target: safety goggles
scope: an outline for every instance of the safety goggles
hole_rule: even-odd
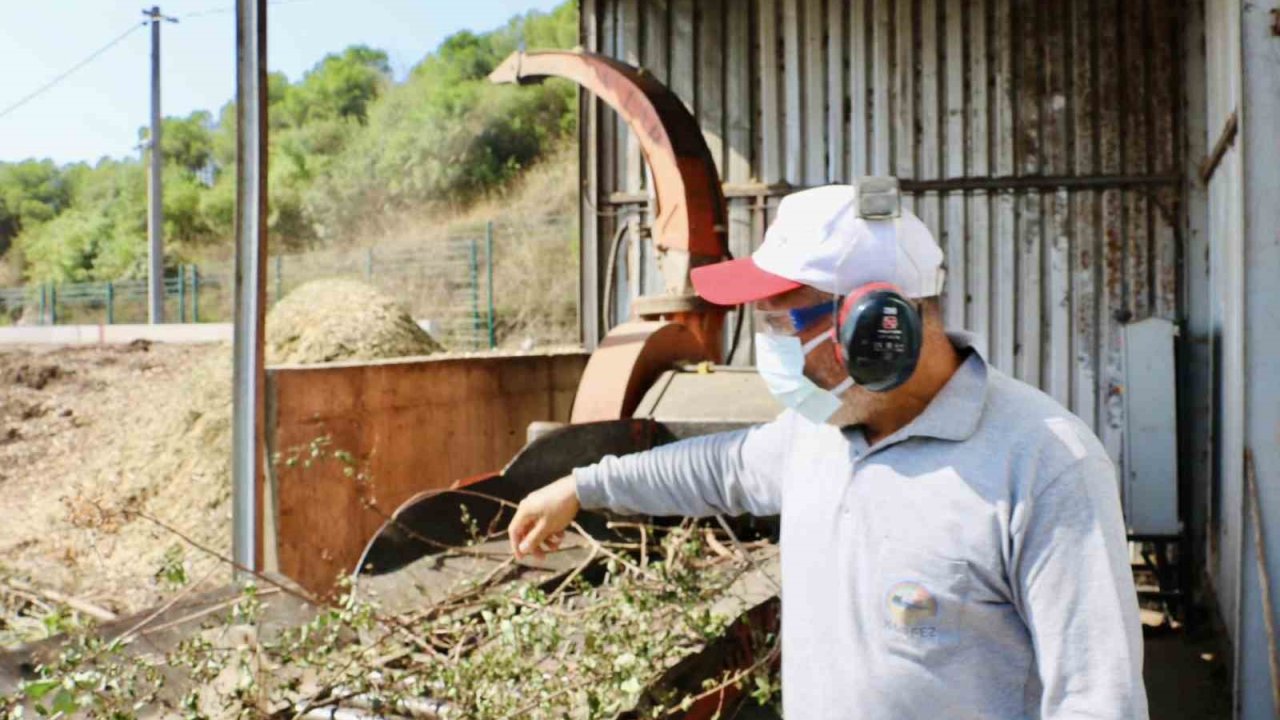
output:
[[[833,314],[837,306],[837,301],[834,300],[807,307],[778,310],[754,310],[756,331],[773,335],[795,336]]]

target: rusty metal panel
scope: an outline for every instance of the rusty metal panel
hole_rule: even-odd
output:
[[[827,137],[825,131],[825,117],[826,93],[824,65],[824,31],[823,0],[805,0],[802,9],[802,66],[800,70],[800,83],[804,106],[803,116],[804,168],[803,183],[807,185],[818,185],[827,181],[828,171],[826,164]]]
[[[988,176],[991,166],[989,156],[991,146],[990,71],[988,52],[993,5],[983,1],[967,13],[968,26],[964,40],[967,52],[964,65],[968,80],[967,103],[968,142],[965,161],[967,175],[979,177]],[[991,226],[990,221],[991,199],[987,193],[966,193],[966,223],[968,252],[964,260],[966,268],[966,326],[978,336],[978,349],[989,357],[991,286]],[[958,292],[962,286],[950,283],[950,292]]]
[[[827,81],[826,126],[827,145],[825,178],[846,178],[847,160],[846,139],[850,122],[845,115],[848,106],[846,74],[847,59],[846,46],[849,39],[844,24],[844,18],[847,8],[840,2],[828,2],[825,22],[827,45],[827,53],[825,66]],[[815,63],[816,67],[821,68],[823,63]]]
[[[1043,148],[1040,100],[1044,67],[1040,53],[1043,41],[1039,20],[1049,5],[1032,0],[1018,0],[1014,3],[1012,41],[1014,104],[1014,167],[1021,176],[1043,174]],[[1042,248],[1041,197],[1039,193],[1024,193],[1018,199],[1016,207],[1015,300],[1017,321],[1014,330],[1014,376],[1038,387],[1041,381],[1042,282],[1043,276],[1041,264]]]
[[[1206,157],[1213,142],[1208,136],[1205,113],[1206,101],[1204,4],[1196,3],[1187,7],[1179,27],[1177,42],[1172,51],[1178,59],[1182,76],[1177,83],[1189,112],[1178,126],[1178,139],[1188,160],[1182,167],[1185,191],[1182,201],[1186,216],[1185,242],[1180,246],[1179,301],[1185,309],[1181,326],[1185,331],[1179,343],[1179,406],[1180,454],[1185,461],[1180,471],[1190,484],[1188,499],[1192,562],[1212,574],[1215,561],[1209,523],[1213,504],[1213,352],[1212,309],[1209,266],[1208,192],[1199,178],[1199,164],[1194,159]]]
[[[848,177],[853,178],[869,174],[869,143],[871,120],[869,115],[870,101],[868,93],[868,83],[871,72],[870,37],[873,30],[871,8],[872,0],[851,0],[847,14],[849,22],[847,47],[849,66],[848,70],[850,107],[849,111],[849,159],[851,164]]]
[[[965,173],[965,77],[964,50],[966,9],[964,0],[945,0],[943,30],[944,41],[943,52],[949,62],[944,63],[945,80],[943,93],[945,97],[945,160],[942,171],[946,177],[963,177]],[[945,198],[945,218],[941,225],[941,235],[939,239],[947,258],[955,258],[947,263],[948,282],[958,291],[947,293],[945,307],[947,325],[954,327],[964,327],[968,300],[967,281],[965,194],[958,191],[947,194]]]
[[[915,45],[918,51],[916,62],[919,78],[915,92],[917,109],[915,149],[918,166],[916,176],[923,178],[939,177],[941,172],[941,147],[943,143],[939,93],[943,86],[939,76],[939,39],[938,20],[940,5],[939,0],[919,0]],[[926,225],[932,229],[945,250],[945,230],[941,224],[941,201],[938,192],[924,193],[914,210]]]
[[[916,177],[915,153],[918,140],[916,121],[915,92],[917,75],[914,71],[915,50],[914,45],[914,3],[903,0],[896,0],[893,27],[893,36],[889,39],[893,46],[890,93],[890,103],[892,116],[893,174],[901,178]],[[903,209],[914,211],[915,199],[911,194],[903,197]]]
[[[758,243],[780,196],[797,187],[848,180],[861,174],[897,173],[909,195],[907,203],[933,228],[948,255],[947,322],[977,331],[988,357],[997,367],[1045,389],[1091,424],[1118,461],[1122,442],[1120,326],[1152,314],[1177,320],[1182,311],[1183,163],[1177,139],[1185,128],[1180,46],[1185,3],[1147,0],[601,0],[601,16],[617,18],[616,51],[685,87],[729,186],[730,247],[739,256]],[[644,209],[642,175],[623,170],[611,210]],[[595,152],[614,154],[613,166],[631,168],[627,149],[601,139]],[[668,72],[688,57],[693,42],[691,78]]]
[[[1071,293],[1069,191],[1065,188],[1058,188],[1042,197],[1044,257],[1044,329],[1041,335],[1042,388],[1066,407],[1070,407],[1071,350],[1070,323]],[[1071,171],[1066,88],[1070,68],[1067,44],[1070,37],[1069,13],[1071,6],[1069,2],[1046,4],[1040,14],[1040,27],[1046,38],[1042,46],[1043,66],[1041,105],[1043,162],[1042,171],[1051,176],[1065,175]]]
[[[893,63],[891,44],[893,33],[893,0],[868,0],[875,5],[871,14],[873,21],[871,32],[871,105],[869,109],[871,116],[871,174],[882,175],[893,172],[891,165],[891,138],[892,118],[890,106],[890,93]]]
[[[726,78],[722,100],[725,104],[725,134],[727,153],[725,180],[734,185],[746,184],[752,179],[754,152],[753,120],[758,107],[758,96],[753,91],[753,74],[750,64],[754,38],[752,14],[727,9],[737,7],[735,2],[722,9],[725,27],[724,36],[725,52],[724,65]],[[728,201],[728,238],[730,253],[735,257],[746,257],[754,247],[756,232],[750,198],[737,198]],[[725,319],[732,334],[726,346],[726,362],[741,365],[753,364],[752,323],[751,312],[739,317],[736,312]]]
[[[785,181],[795,185],[804,185],[805,153],[803,114],[805,108],[802,87],[802,41],[801,0],[780,0],[782,7],[782,36],[783,40],[782,81],[784,102],[782,112],[784,126],[783,165],[785,169]]]
[[[275,367],[268,371],[267,392],[273,412],[265,435],[272,458],[286,458],[323,436],[330,439],[332,449],[347,451],[369,470],[370,483],[352,483],[343,463],[317,463],[304,471],[301,464],[277,462],[271,464],[275,538],[279,571],[315,592],[326,594],[340,574],[353,571],[366,544],[385,520],[385,514],[421,490],[447,487],[456,481],[502,468],[523,446],[529,423],[542,420],[568,420],[576,391],[588,360],[584,352],[396,361],[374,363]]]
[[[1071,247],[1072,350],[1071,354],[1072,382],[1071,409],[1092,426],[1096,426],[1098,329],[1097,288],[1099,282],[1097,240],[1100,236],[1100,208],[1097,192],[1075,192],[1070,209]],[[1091,0],[1072,0],[1070,20],[1071,35],[1067,46],[1070,57],[1070,98],[1072,134],[1072,170],[1077,173],[1092,173],[1097,171],[1097,146],[1095,128],[1098,98],[1094,80],[1097,70],[1095,10]]]
[[[1098,253],[1100,287],[1098,297],[1098,406],[1095,428],[1112,458],[1120,455],[1121,402],[1118,393],[1121,363],[1119,331],[1114,319],[1123,307],[1122,279],[1123,232],[1120,220],[1120,190],[1109,189],[1102,192],[1100,200],[1100,236],[1103,241]],[[1098,146],[1098,172],[1109,174],[1121,172],[1121,94],[1119,7],[1117,0],[1096,0],[1094,17],[1095,37],[1094,53],[1097,58],[1098,98],[1096,105],[1096,134]]]
[[[759,35],[760,105],[757,133],[761,139],[761,152],[759,178],[767,185],[778,182],[782,176],[782,133],[779,61],[779,3],[783,0],[757,0],[757,23]]]
[[[994,193],[993,201],[992,234],[993,261],[989,313],[991,317],[989,328],[990,359],[999,368],[1008,373],[1014,373],[1014,329],[1016,302],[1014,291],[1016,274],[1015,257],[1017,246],[1014,198],[1011,192]],[[1017,98],[1014,80],[1015,56],[1011,0],[995,0],[993,23],[990,29],[992,44],[988,51],[994,56],[993,99],[993,127],[992,168],[997,177],[1009,177],[1015,174],[1014,159],[1015,103]]]
[[[698,41],[697,50],[698,66],[696,71],[697,93],[694,99],[694,112],[703,129],[705,141],[721,177],[727,179],[728,173],[725,157],[725,118],[724,95],[728,81],[725,75],[726,53],[729,47],[725,40],[726,23],[724,0],[703,0],[694,8],[696,30]],[[742,13],[735,13],[736,17],[743,18]]]

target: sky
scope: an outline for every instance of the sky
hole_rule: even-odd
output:
[[[137,153],[138,129],[149,122],[150,29],[142,26],[144,3],[115,0],[0,0],[0,162],[45,157],[60,163],[97,160],[104,156],[121,157]],[[274,0],[268,7],[268,61],[271,71],[282,71],[294,81],[326,55],[356,43],[386,50],[397,80],[447,36],[463,29],[483,31],[499,27],[514,15],[533,9],[551,10],[560,0]],[[234,0],[159,0],[162,13],[180,19],[177,24],[165,23],[161,32],[162,113],[182,117],[197,109],[216,111],[235,94]],[[49,90],[7,114],[4,110],[125,33],[125,38]]]

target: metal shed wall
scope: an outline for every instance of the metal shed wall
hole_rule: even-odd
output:
[[[1276,203],[1280,177],[1275,160],[1280,151],[1276,117],[1280,116],[1280,40],[1273,29],[1272,9],[1265,4],[1227,0],[1205,1],[1206,99],[1207,142],[1213,144],[1224,138],[1227,149],[1208,183],[1208,216],[1210,283],[1213,319],[1215,475],[1209,568],[1220,610],[1234,644],[1235,717],[1249,720],[1280,717],[1280,641],[1275,634],[1280,618],[1274,603],[1280,591],[1280,442],[1280,287],[1280,203]]]
[[[1229,144],[1207,186],[1209,251],[1209,289],[1214,367],[1215,492],[1211,496],[1209,553],[1212,558],[1208,567],[1227,629],[1233,637],[1238,637],[1240,566],[1244,525],[1242,519],[1245,384],[1243,320],[1244,312],[1243,164],[1239,142]],[[1242,75],[1240,39],[1240,10],[1238,0],[1209,0],[1205,5],[1206,98],[1204,110],[1208,145],[1212,147],[1240,108]]]
[[[1047,391],[1091,424],[1118,462],[1122,416],[1119,325],[1152,314],[1175,319],[1179,316],[1182,223],[1183,49],[1182,3],[1146,0],[582,0],[583,46],[643,67],[673,88],[698,117],[730,198],[730,247],[735,256],[748,253],[758,242],[780,196],[796,188],[848,180],[863,174],[895,174],[911,194],[907,204],[932,228],[949,256],[945,311],[950,324],[982,335],[994,365]],[[607,259],[619,221],[649,213],[645,174],[635,138],[608,110],[586,99],[583,110],[583,331],[589,347],[601,336]],[[628,298],[660,287],[654,263],[629,223],[611,289],[618,295],[611,323],[626,317]],[[750,363],[750,329],[745,327],[733,362]]]

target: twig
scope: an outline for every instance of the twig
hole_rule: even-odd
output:
[[[412,539],[427,545],[453,553],[486,557],[499,557],[499,553],[489,552],[472,549],[467,546],[454,546],[422,535],[407,525],[401,522],[399,518],[384,510],[374,501],[364,501],[362,505],[382,518],[384,522],[390,524],[404,532]],[[465,492],[460,488],[444,488],[428,493],[424,492],[419,501],[453,492],[466,495],[473,495],[497,501],[506,502],[498,498],[475,492]]]
[[[321,603],[307,593],[291,587],[255,570],[249,568],[196,541],[170,525],[142,511],[123,508],[118,512],[134,515],[153,523],[178,537],[197,549],[232,566],[241,571],[249,574],[276,588],[309,604],[319,606]],[[393,631],[406,632],[412,641],[422,649],[438,655],[434,648],[429,648],[404,627],[395,619],[376,613],[375,618],[390,626]],[[377,648],[395,632],[388,632],[377,642],[361,651],[358,656]],[[295,715],[295,719],[306,713],[305,709]],[[346,670],[355,661],[354,657],[342,671]],[[99,510],[106,510],[99,506]]]
[[[181,600],[191,594],[195,588],[199,587],[217,571],[219,567],[215,566],[198,581],[190,584],[141,620],[125,631],[116,636],[113,643],[122,641],[132,635],[170,609]]]
[[[525,717],[529,711],[542,704],[579,689],[584,685],[589,684],[590,680],[584,680],[584,682],[563,687],[559,690],[545,697],[541,697],[536,700],[521,707],[515,711],[506,715],[502,716],[501,720],[510,720]]]
[[[752,570],[756,570],[772,585],[775,590],[781,592],[781,588],[778,582],[770,575],[761,571],[750,554],[745,551],[742,544],[722,514],[716,514],[715,517],[722,529],[726,532],[737,549],[743,553]]]
[[[714,531],[707,527],[704,532],[704,537],[705,541],[710,548],[714,552],[720,557],[726,559],[733,559],[735,555],[716,539]]]
[[[307,592],[290,586],[254,569],[248,568],[235,560],[220,553],[195,540],[181,531],[143,511],[125,508],[121,508],[118,512],[122,514],[133,515],[148,521],[169,532],[198,550],[238,570],[277,588],[283,592],[307,603],[318,606],[322,604],[318,599]],[[95,502],[90,501],[103,512],[109,512]]]
[[[597,547],[592,547],[588,557],[575,568],[556,588],[548,597],[546,604],[549,605],[588,567],[592,564],[597,556],[598,552]]]
[[[705,691],[689,700],[689,704],[694,704],[714,694],[722,691],[746,678],[777,657],[779,650],[776,645],[749,667],[710,689]],[[677,712],[685,712],[680,707],[669,709],[663,716],[668,717]]]
[[[230,607],[239,602],[240,598],[236,597],[201,609],[157,626],[142,630],[141,634],[145,636],[160,632],[173,627],[180,626]],[[258,597],[269,596],[280,592],[279,588],[266,588],[258,593]]]
[[[20,580],[12,578],[1,581],[10,588],[15,591],[37,595],[55,603],[63,605],[103,622],[110,622],[119,618],[116,614],[82,599],[66,595],[54,590],[36,587]]]
[[[646,568],[648,567],[648,528],[642,525],[640,528],[641,537],[640,544],[640,566]]]
[[[15,597],[20,598],[39,607],[42,612],[46,613],[50,613],[54,612],[56,608],[48,603],[47,599],[36,593],[29,592],[5,585],[0,587],[0,591]]]
[[[410,615],[410,622],[419,622],[444,613],[449,610],[467,606],[472,598],[479,597],[493,580],[511,567],[516,562],[514,556],[508,555],[504,561],[496,566],[480,581],[466,590],[455,594],[437,602],[420,612]]]

